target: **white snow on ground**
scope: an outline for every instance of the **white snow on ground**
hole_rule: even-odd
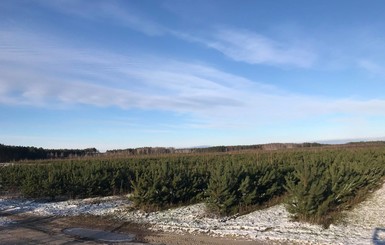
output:
[[[297,242],[301,244],[385,244],[385,184],[381,189],[377,190],[369,199],[359,205],[353,210],[346,212],[342,221],[338,225],[333,225],[328,229],[324,229],[320,226],[290,221],[290,215],[282,204],[241,216],[236,216],[225,218],[216,218],[210,217],[205,213],[205,204],[198,204],[157,212],[146,213],[141,211],[129,211],[130,203],[126,197],[109,197],[46,203],[36,202],[29,200],[0,199],[0,212],[24,212],[39,215],[59,215],[63,216],[84,214],[97,215],[112,215],[120,220],[151,224],[151,229],[179,233],[187,232],[192,233],[204,233],[214,236],[244,238],[250,240],[273,240],[292,243]],[[7,221],[3,222],[0,216],[0,226],[5,225]]]
[[[125,207],[130,204],[126,197],[111,196],[113,197],[93,198],[66,201],[58,202],[40,202],[31,200],[15,199],[0,199],[0,212],[3,212],[11,214],[23,213],[27,213],[44,216],[49,216],[53,215],[62,216],[72,216],[84,214],[97,215],[105,215],[110,214],[117,210]]]

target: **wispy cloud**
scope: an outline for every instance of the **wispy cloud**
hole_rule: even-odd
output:
[[[111,1],[104,1],[96,0],[91,2],[84,0],[61,0],[53,1],[41,0],[40,3],[57,11],[71,16],[103,23],[107,22],[114,23],[117,25],[124,26],[151,36],[163,35],[168,30],[164,27],[148,18],[141,12],[139,10],[132,7],[123,6],[123,2]],[[126,0],[125,5],[131,5]]]
[[[280,66],[288,66],[304,68],[312,67],[317,58],[316,53],[305,45],[297,43],[278,41],[263,35],[251,31],[226,28],[215,28],[212,34],[201,37],[182,32],[172,32],[172,34],[182,39],[203,44],[208,47],[216,50],[222,53],[226,56],[236,61],[252,64],[258,64]]]
[[[365,52],[376,52],[384,49],[382,42],[377,33],[373,33],[365,28],[357,30],[356,28],[333,33],[332,37],[322,34],[312,33],[316,38],[309,40],[307,36],[296,30],[287,30],[276,37],[253,30],[227,26],[209,25],[197,30],[182,30],[174,29],[159,22],[152,16],[142,11],[127,1],[113,1],[59,0],[55,1],[39,0],[40,4],[73,18],[77,18],[98,23],[107,23],[121,27],[125,27],[152,37],[163,35],[191,42],[197,43],[218,51],[231,60],[256,65],[266,65],[278,67],[314,68],[318,69],[337,70],[351,68],[356,65],[374,74],[384,74],[383,69],[377,64],[367,59],[361,59],[356,64],[352,63],[357,59],[357,54]]]
[[[207,43],[208,46],[217,50],[229,57],[237,61],[240,61],[252,64],[286,65],[302,67],[308,67],[312,65],[316,57],[314,53],[302,47],[291,44],[292,43],[279,42],[262,35],[248,31],[244,31],[231,29],[221,29],[215,35],[213,41]]]
[[[374,75],[379,75],[384,76],[385,74],[385,67],[382,66],[377,63],[372,61],[368,59],[362,59],[357,61],[358,65],[358,66],[368,72]]]
[[[216,50],[222,53],[226,56],[236,61],[252,64],[256,64],[290,66],[305,68],[312,66],[316,59],[316,54],[303,43],[294,43],[288,40],[279,41],[251,31],[219,27],[214,28],[213,34],[211,26],[203,31],[191,33],[184,31],[173,30],[158,23],[134,8],[124,8],[119,2],[111,1],[94,1],[91,3],[87,1],[60,1],[42,1],[42,3],[52,7],[60,12],[85,19],[96,21],[107,20],[118,25],[127,27],[150,36],[169,35],[181,39],[201,43],[208,47]]]
[[[32,34],[0,31],[0,38],[0,80],[0,103],[15,106],[19,105],[53,107],[74,106],[81,104],[98,107],[118,107],[123,109],[158,110],[189,115],[193,127],[248,127],[278,121],[287,121],[323,115],[332,115],[338,113],[350,115],[385,115],[385,101],[380,99],[365,100],[320,98],[286,92],[269,85],[225,72],[206,64],[182,62],[171,58],[135,56],[128,57],[105,51],[70,48],[56,42],[51,42],[49,38],[37,37]]]
[[[10,33],[1,32],[2,46],[7,48],[0,49],[1,77],[2,82],[0,88],[3,96],[2,101],[33,105],[38,101],[42,102],[53,99],[55,103],[73,104],[81,103],[99,106],[118,106],[122,108],[152,108],[177,111],[194,111],[209,104],[210,107],[233,106],[240,106],[242,102],[228,93],[235,95],[233,88],[250,84],[247,79],[239,78],[206,66],[158,58],[128,57],[92,50],[80,50],[62,47],[62,45],[53,44],[38,38],[30,34]]]

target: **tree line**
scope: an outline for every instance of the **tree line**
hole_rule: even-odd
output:
[[[64,158],[79,157],[95,155],[99,153],[97,149],[93,148],[81,149],[46,149],[34,147],[18,146],[12,146],[0,144],[0,163],[11,162],[23,160],[34,160],[53,159]]]
[[[185,148],[163,147],[149,147],[131,148],[123,149],[107,150],[106,155],[114,156],[118,156],[153,155],[169,154],[198,153],[213,153],[236,152],[241,151],[264,150],[279,150],[295,148],[304,148],[315,147],[328,146],[327,144],[313,143],[272,143],[268,144],[243,145],[225,146],[213,146],[203,147]]]

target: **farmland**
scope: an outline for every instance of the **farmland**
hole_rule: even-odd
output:
[[[259,150],[235,151],[227,153],[164,154],[155,156],[151,155],[128,157],[101,156],[72,159],[60,159],[25,161],[1,167],[0,180],[0,190],[3,195],[17,195],[22,197],[49,200],[59,200],[130,194],[130,200],[135,208],[146,211],[156,211],[198,203],[204,203],[208,213],[221,217],[245,214],[279,203],[284,204],[286,209],[291,213],[294,220],[318,224],[327,227],[338,220],[340,213],[351,208],[367,198],[367,194],[379,187],[385,174],[385,148],[382,143],[376,144],[362,144],[334,147],[316,147],[275,150]]]

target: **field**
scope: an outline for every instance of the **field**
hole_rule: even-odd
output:
[[[194,234],[208,234],[213,236],[232,237],[264,241],[269,240],[298,242],[305,241],[308,235],[308,241],[330,243],[338,240],[341,232],[355,236],[350,231],[344,230],[344,226],[352,228],[351,221],[357,223],[364,206],[383,202],[379,198],[385,172],[385,148],[383,144],[353,145],[337,147],[313,147],[301,149],[237,151],[229,153],[183,154],[169,154],[156,156],[126,157],[93,157],[65,160],[53,160],[21,162],[1,167],[0,186],[2,195],[9,198],[1,199],[0,208],[2,212],[20,207],[26,207],[25,213],[42,216],[102,215],[113,219],[145,225],[154,232],[167,231]],[[96,198],[93,204],[98,204],[100,209],[99,213],[87,212],[82,203],[83,198]],[[364,233],[367,241],[367,232],[377,228],[379,232],[385,225],[377,222],[356,230],[356,233]],[[24,197],[36,204],[41,203],[39,207],[18,203],[10,204],[10,196]],[[75,207],[76,213],[62,213],[69,207]],[[113,201],[100,198],[104,196],[116,196]],[[374,205],[376,209],[382,210],[380,205]],[[7,226],[7,220],[3,219],[3,225]],[[313,237],[323,237],[320,241]],[[49,208],[53,203],[57,206]]]

